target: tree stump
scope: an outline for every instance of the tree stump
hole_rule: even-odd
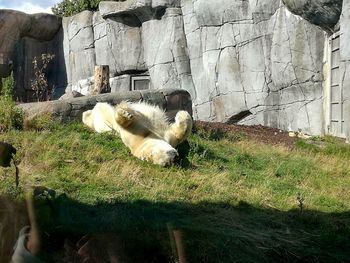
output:
[[[109,79],[109,66],[107,65],[96,65],[95,67],[94,82],[94,86],[93,90],[91,94],[94,95],[100,94],[103,93],[108,93],[112,90],[110,90]]]

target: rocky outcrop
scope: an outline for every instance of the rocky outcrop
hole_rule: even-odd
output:
[[[301,129],[308,133],[317,134],[322,132],[322,116],[316,112],[322,112],[322,66],[324,33],[318,28],[291,14],[280,1],[259,1],[254,3],[246,1],[183,1],[182,8],[192,76],[196,92],[194,117],[201,119],[248,124],[259,124],[280,128],[286,130],[294,130]]]
[[[130,18],[134,17],[132,22],[135,23],[135,17],[138,21],[136,22],[140,23],[153,19],[157,19],[163,15],[166,8],[169,7],[180,7],[180,0],[128,0],[123,2],[113,2],[111,1],[101,2],[99,6],[99,10],[103,18],[112,17],[120,17],[121,19],[129,17]]]
[[[343,0],[283,0],[283,2],[290,11],[295,14],[300,16],[308,21],[313,24],[317,25],[330,32],[334,32],[334,26],[338,23],[339,19],[342,9],[342,4]]]
[[[60,37],[61,19],[57,16],[46,14],[37,14],[29,15],[21,12],[10,10],[0,10],[0,77],[7,77],[13,69],[17,83],[15,91],[15,96],[20,100],[30,100],[33,92],[28,92],[31,90],[30,81],[33,77],[33,68],[32,61],[35,56],[40,56],[44,53],[51,53],[56,55],[56,59],[51,64],[49,70],[49,81],[57,89],[64,89],[66,83],[62,83],[64,79],[65,70],[62,66],[62,61],[59,54],[62,40]]]

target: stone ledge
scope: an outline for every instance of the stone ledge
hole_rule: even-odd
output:
[[[128,0],[124,2],[121,2],[103,1],[99,3],[99,10],[102,17],[104,18],[112,16],[119,16],[123,14],[128,13],[136,14],[140,12],[141,9],[144,13],[146,9],[149,13],[152,7],[151,2],[153,1],[149,0]]]
[[[100,15],[104,18],[121,16],[125,14],[134,15],[139,18],[142,22],[153,18],[157,14],[157,10],[164,8],[172,7],[176,7],[181,8],[180,0],[128,0],[123,2],[103,1],[99,2],[99,9]]]
[[[17,107],[23,109],[28,119],[30,119],[42,114],[49,114],[56,120],[61,122],[76,121],[81,121],[83,111],[92,109],[98,102],[106,102],[115,105],[124,100],[135,102],[140,101],[144,101],[160,107],[165,110],[169,119],[173,119],[178,110],[185,110],[189,112],[192,117],[192,101],[190,95],[186,90],[176,89],[160,89],[158,90],[135,91],[109,93],[92,96],[93,95],[69,99],[34,103],[19,104]]]

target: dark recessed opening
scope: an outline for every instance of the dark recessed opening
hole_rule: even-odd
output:
[[[242,111],[237,114],[234,115],[230,117],[226,123],[230,124],[234,124],[237,123],[247,117],[253,114],[248,110],[244,111]]]

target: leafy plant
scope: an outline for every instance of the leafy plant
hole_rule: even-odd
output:
[[[35,93],[38,102],[39,101],[46,101],[51,99],[54,91],[53,87],[50,87],[47,79],[46,72],[45,72],[47,68],[49,63],[54,59],[55,55],[53,54],[48,54],[44,53],[39,58],[35,56],[32,62],[34,71],[35,79],[31,81],[31,86]]]
[[[72,16],[76,14],[85,10],[95,11],[99,9],[98,8],[99,2],[103,1],[101,0],[63,0],[63,1],[55,5],[52,9],[53,14],[63,17]],[[126,0],[113,0],[117,2],[122,2]]]
[[[23,111],[15,107],[15,102],[14,102],[12,93],[14,86],[14,80],[12,72],[9,77],[2,79],[2,88],[0,94],[0,132],[8,131],[12,128],[16,128],[18,129],[22,128],[23,118]]]

